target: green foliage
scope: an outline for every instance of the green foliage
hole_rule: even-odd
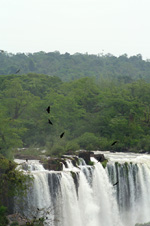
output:
[[[9,222],[8,221],[7,217],[6,216],[7,208],[3,206],[0,206],[0,226],[7,226]]]
[[[94,162],[90,161],[89,160],[88,165],[89,165],[93,166],[94,164]]]
[[[52,156],[56,156],[61,157],[64,153],[65,155],[65,151],[64,147],[58,144],[57,144],[53,145],[53,146],[49,151],[48,149],[48,154],[50,154]]]
[[[106,168],[108,160],[107,159],[102,162],[101,163],[104,168]]]
[[[22,139],[21,141],[20,136],[24,131],[24,129],[22,128],[16,128],[18,127],[18,123],[16,121],[16,125],[15,127],[15,122],[11,120],[11,118],[7,116],[6,108],[1,107],[0,118],[0,153],[9,158],[12,158],[12,150],[10,149],[20,146],[22,146]]]
[[[78,142],[81,148],[89,150],[94,150],[99,148],[99,138],[97,137],[92,133],[89,133],[87,132],[83,134],[78,140]]]
[[[24,174],[20,171],[16,169],[17,165],[16,163],[7,159],[2,156],[0,156],[0,204],[5,206],[9,207],[11,197],[17,196],[18,198],[23,196],[29,188],[31,184],[32,180],[32,178],[31,177]]]
[[[109,141],[107,137],[100,137],[99,144],[100,150],[109,150],[110,148],[110,139]],[[111,141],[111,143],[112,143],[112,142]]]
[[[14,221],[16,222],[13,222],[9,225],[12,226],[19,226],[18,222]]]
[[[81,149],[94,150],[98,149],[102,150],[127,151],[135,151],[144,150],[149,152],[150,148],[149,138],[150,116],[150,84],[142,80],[129,79],[129,75],[120,80],[115,75],[111,74],[113,81],[102,75],[98,79],[96,74],[92,77],[80,76],[83,77],[75,81],[63,82],[57,77],[53,77],[32,72],[26,75],[16,75],[0,76],[0,110],[0,153],[10,159],[13,158],[13,154],[17,152],[16,148],[21,147],[26,147],[30,149],[26,153],[30,155],[39,155],[42,148],[47,149],[47,154],[60,156],[69,151],[73,151]],[[33,69],[37,65],[34,61],[34,57],[39,60],[43,57],[59,58],[61,54],[55,53],[48,54],[42,53],[30,55],[34,64],[29,66]],[[145,65],[139,56],[129,59],[125,55],[119,58],[121,65],[126,62],[136,64],[141,61]],[[107,63],[111,66],[111,60],[117,64],[118,59],[113,56],[108,56],[101,60],[101,64]],[[89,57],[81,54],[79,58],[81,61],[89,59]],[[95,56],[91,56],[93,64],[97,59],[98,63],[100,59]],[[48,105],[52,106],[50,114],[45,111]],[[61,140],[60,135],[65,130],[65,136]],[[70,59],[70,55],[65,55],[65,61]],[[48,118],[52,121],[53,125],[48,124]],[[114,140],[119,141],[113,146],[111,146]],[[75,54],[71,59],[78,60]],[[26,59],[25,55],[19,57]],[[88,75],[93,74],[91,70]],[[124,73],[119,76],[125,76]],[[37,146],[40,150],[36,150]]]
[[[38,218],[40,219],[36,219],[28,221],[25,226],[44,226],[44,218]]]
[[[138,149],[143,150],[147,152],[150,152],[150,135],[147,135],[145,136],[139,140],[138,145]]]
[[[76,142],[78,141],[72,140],[70,141],[68,141],[65,147],[65,150],[68,151],[75,151],[80,149],[80,147],[78,143]]]
[[[32,145],[28,148],[23,150],[23,153],[22,150],[17,150],[16,154],[19,156],[20,155],[24,155],[29,156],[33,155],[31,156],[37,156],[41,155],[41,153],[42,149],[40,148],[38,148],[38,144],[34,144]]]
[[[72,55],[68,53],[60,54],[58,51],[46,53],[41,51],[41,52],[26,54],[22,53],[12,54],[6,52],[0,54],[0,74],[7,75],[11,75],[15,73],[21,67],[19,74],[23,75],[28,73],[32,76],[36,73],[41,74],[45,74],[58,77],[65,81],[69,81],[85,77],[96,77],[99,81],[103,81],[103,77],[121,84],[125,84],[133,82],[135,80],[144,78],[145,80],[149,81],[150,66],[150,62],[142,60],[142,56],[139,54],[135,56],[128,57],[127,54],[117,57],[110,54],[104,55],[90,55],[86,54],[76,53]],[[35,77],[34,81],[29,88],[33,88],[35,90],[37,84],[39,85]],[[40,88],[42,89],[42,85]]]

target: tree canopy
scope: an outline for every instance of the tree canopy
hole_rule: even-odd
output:
[[[0,131],[0,152],[4,155],[10,158],[17,147],[39,147],[46,148],[50,154],[61,154],[70,150],[83,149],[92,150],[96,149],[103,150],[110,150],[112,149],[120,151],[124,150],[129,151],[138,151],[142,150],[149,151],[150,145],[149,139],[150,117],[150,84],[141,79],[130,83],[116,83],[107,79],[97,81],[96,77],[86,77],[68,82],[62,82],[59,77],[30,73],[25,75],[6,75],[0,76],[1,83],[0,84],[0,106],[1,110],[0,115],[0,120],[1,124]],[[47,113],[46,109],[50,104],[51,110],[50,114]],[[118,140],[117,144],[112,147],[111,144],[114,140]],[[60,134],[65,131],[65,135],[60,140]],[[48,118],[52,121],[53,125],[48,124]]]
[[[140,79],[145,79],[146,81],[150,81],[149,77],[150,71],[150,64],[149,60],[145,61],[140,54],[133,56],[129,57],[125,54],[118,57],[116,57],[111,54],[101,55],[84,54],[78,53],[72,55],[66,52],[65,54],[61,54],[57,51],[47,53],[42,51],[31,54],[32,53],[21,53],[13,54],[5,52],[0,52],[0,75],[9,75],[17,73],[22,75],[29,73],[43,74],[60,77],[62,81],[69,81],[85,77],[95,77],[98,79],[106,78],[121,83],[130,83],[135,80]],[[36,77],[34,81],[36,84]]]

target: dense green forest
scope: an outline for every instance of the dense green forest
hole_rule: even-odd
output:
[[[31,72],[41,74],[43,74],[60,77],[62,81],[69,81],[84,77],[94,77],[98,79],[101,78],[108,78],[114,80],[114,79],[120,82],[124,82],[129,83],[136,79],[144,79],[149,82],[150,80],[149,76],[150,72],[150,64],[149,60],[146,61],[142,60],[142,56],[139,54],[135,56],[128,57],[126,54],[116,57],[110,54],[102,55],[91,55],[78,53],[71,55],[69,53],[61,54],[58,51],[46,53],[41,51],[36,53],[31,54],[31,53],[26,54],[22,53],[13,54],[5,52],[0,52],[0,75],[6,75],[15,74],[19,70],[19,74],[26,74]]]
[[[0,161],[0,173],[1,179],[0,183],[3,196],[0,199],[0,220],[3,225],[7,225],[6,212],[5,206],[9,207],[8,203],[11,199],[8,191],[10,191],[12,196],[21,191],[26,191],[26,182],[30,180],[16,170],[16,163],[7,159],[13,159],[15,153],[18,153],[18,149],[23,147],[28,148],[22,153],[33,155],[37,155],[41,154],[41,150],[45,149],[47,154],[53,156],[60,156],[66,153],[81,149],[92,150],[105,150],[137,152],[142,151],[150,152],[150,62],[142,60],[142,56],[139,55],[128,58],[126,54],[119,57],[118,58],[110,54],[103,56],[90,55],[77,53],[73,55],[67,54],[60,54],[59,52],[47,53],[42,52],[31,54],[25,54],[19,53],[15,55],[2,52],[0,54]],[[46,110],[50,104],[50,115]],[[118,141],[114,146],[110,146],[114,141]],[[62,138],[59,137],[62,132],[65,132]],[[49,118],[53,124],[48,123]]]
[[[135,56],[129,58],[125,55],[118,58],[111,56],[100,56],[77,54],[73,55],[67,54],[61,55],[57,52],[51,53],[45,53],[41,52],[27,55],[23,54],[9,55],[5,53],[0,55],[1,69],[3,73],[0,77],[0,152],[5,156],[11,158],[16,148],[21,147],[40,147],[46,149],[48,154],[55,155],[60,155],[69,151],[73,151],[78,149],[97,150],[136,151],[150,151],[150,86],[149,79],[150,63],[142,60],[141,55]],[[46,73],[51,75],[38,74],[33,72],[26,74],[10,74],[19,68],[22,71],[34,71]],[[46,109],[48,105],[52,106],[50,114],[47,113]],[[112,148],[111,144],[115,140],[119,141]],[[14,71],[8,71],[13,64]],[[63,138],[59,138],[62,132],[65,132]],[[29,67],[31,61],[35,67]],[[53,125],[48,123],[48,119],[52,121]]]

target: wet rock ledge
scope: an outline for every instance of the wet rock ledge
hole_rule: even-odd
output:
[[[79,158],[85,159],[84,160],[87,165],[93,165],[93,161],[92,163],[90,157],[94,157],[100,162],[101,162],[104,167],[106,166],[107,162],[107,160],[103,154],[95,154],[94,152],[84,151],[79,151],[81,152],[76,152],[76,155],[69,155],[69,152],[68,155],[64,155],[59,158],[38,156],[32,156],[17,154],[16,153],[15,158],[29,160],[39,160],[43,165],[46,170],[62,171],[63,169],[63,164],[67,167],[66,159],[67,161],[69,159],[75,167],[78,167],[79,165]]]

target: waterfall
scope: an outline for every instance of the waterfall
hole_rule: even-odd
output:
[[[113,193],[113,189],[112,185],[109,181],[109,179],[106,173],[106,172],[100,163],[97,163],[96,166],[94,173],[93,190],[94,190],[95,198],[96,202],[101,209],[100,214],[100,220],[102,220],[102,226],[110,225],[110,226],[112,225],[117,226],[115,225],[121,226],[122,224],[120,219],[119,214],[117,203],[117,202]]]
[[[119,210],[122,221],[125,225],[129,225],[134,226],[137,222],[142,223],[149,222],[150,220],[149,207],[150,209],[150,195],[149,197],[150,191],[150,156],[145,154],[146,155],[135,154],[115,153],[113,154],[108,153],[104,154],[110,159],[107,165],[107,173],[112,184],[118,181],[118,185],[114,186],[116,199],[118,203]]]
[[[105,157],[109,160],[105,169],[92,156],[91,161],[95,162],[92,167],[85,164],[84,160],[80,159],[79,166],[75,167],[72,163],[72,161],[68,159],[65,165],[63,165],[63,171],[51,171],[45,170],[39,162],[30,160],[24,164],[22,168],[34,178],[33,185],[27,195],[22,202],[16,204],[16,211],[23,213],[27,217],[31,218],[35,216],[39,217],[44,216],[46,220],[44,225],[53,226],[129,226],[133,226],[137,223],[144,223],[150,221],[149,211],[150,205],[150,157],[147,155],[116,153],[104,152]],[[115,186],[112,185],[118,181],[119,183]],[[16,160],[19,164],[22,161]]]

